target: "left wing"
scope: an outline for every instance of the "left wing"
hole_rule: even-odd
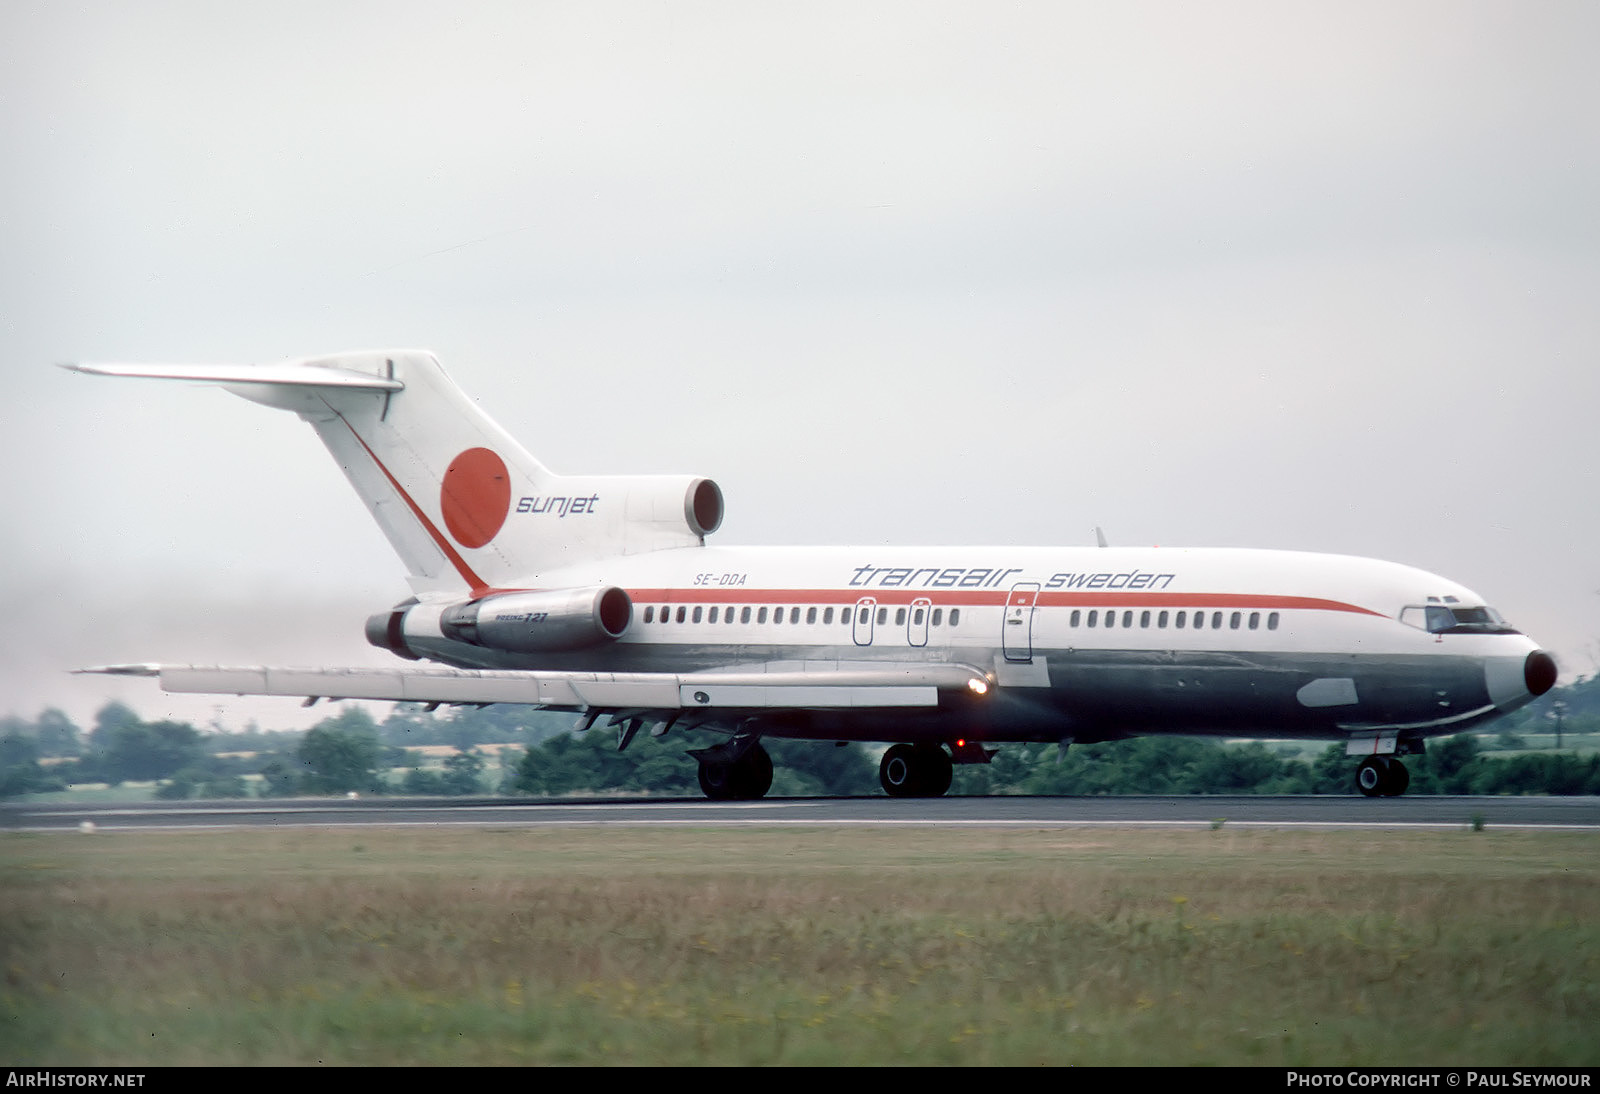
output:
[[[805,661],[773,662],[693,673],[622,673],[473,670],[438,668],[335,668],[331,669],[140,664],[103,666],[78,671],[156,677],[167,692],[289,696],[460,704],[514,703],[581,711],[628,710],[672,714],[693,710],[785,708],[937,707],[941,692],[983,695],[990,689],[989,676],[970,665],[948,664]]]

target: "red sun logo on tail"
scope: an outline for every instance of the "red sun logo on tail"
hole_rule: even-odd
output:
[[[501,458],[491,450],[479,447],[465,450],[452,461],[445,473],[441,488],[441,508],[444,521],[452,537],[465,548],[478,548],[490,543],[502,526],[510,510],[511,486],[507,467]]]

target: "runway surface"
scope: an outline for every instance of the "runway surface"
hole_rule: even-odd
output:
[[[1345,828],[1462,828],[1477,823],[1492,827],[1547,828],[1600,831],[1600,797],[1415,797],[1409,798],[1217,796],[1128,796],[1083,798],[995,797],[922,799],[856,798],[769,799],[752,802],[711,802],[698,799],[308,799],[73,805],[8,803],[0,807],[0,829],[32,831],[71,830],[88,823],[99,829],[192,829],[226,827],[441,826],[510,827],[636,825],[728,826],[863,825],[1062,827],[1071,826],[1208,826],[1218,823],[1247,826]]]

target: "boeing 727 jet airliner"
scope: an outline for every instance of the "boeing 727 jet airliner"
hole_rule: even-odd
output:
[[[638,732],[712,731],[711,744],[693,750],[705,794],[721,799],[762,797],[773,776],[763,737],[888,743],[879,777],[891,796],[943,795],[956,763],[986,763],[1002,742],[1095,742],[1146,734],[1177,733],[1344,740],[1363,794],[1400,795],[1410,779],[1399,756],[1422,752],[1426,738],[1478,726],[1547,692],[1558,676],[1554,661],[1469,589],[1421,570],[1362,558],[1264,550],[1072,548],[743,548],[706,545],[723,519],[723,494],[711,479],[683,476],[556,476],[475,407],[425,351],[377,351],[262,365],[70,365],[81,372],[213,382],[258,403],[296,413],[316,430],[409,570],[412,596],[367,621],[368,641],[413,664],[373,670],[127,664],[94,670],[156,676],[167,691],[479,704],[518,703],[579,713],[581,728],[614,724],[624,749]]]

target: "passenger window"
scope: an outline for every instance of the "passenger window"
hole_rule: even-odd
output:
[[[686,606],[678,606],[676,610],[676,622],[680,623],[684,623],[686,619]]]
[[[1070,617],[1070,626],[1075,628],[1080,625],[1080,610],[1073,610]]]
[[[644,617],[644,621],[646,624],[653,622],[654,612],[654,606],[649,606],[645,610]]]
[[[1268,630],[1275,630],[1278,628],[1279,620],[1279,613],[1273,612],[1268,615]]]
[[[940,608],[935,608],[932,614],[932,626],[941,626],[943,610]]]
[[[741,622],[747,624],[751,621],[751,615],[752,609],[748,606],[742,607],[741,616]]]
[[[1122,624],[1124,628],[1131,628],[1133,624],[1133,612],[1130,610],[1124,612]]]
[[[1087,627],[1092,628],[1097,627],[1098,610],[1090,610],[1087,619]]]
[[[692,620],[695,623],[700,623],[702,619],[703,610],[701,606],[697,606],[693,609]]]
[[[790,609],[790,624],[798,624],[800,616],[800,608],[797,606]]]
[[[879,609],[877,623],[879,625],[887,625],[888,611],[886,607]]]
[[[1148,610],[1141,612],[1140,625],[1143,629],[1149,627],[1151,619],[1151,614]]]
[[[714,624],[719,621],[719,606],[713,606],[709,609],[708,622]]]
[[[758,610],[757,617],[757,624],[764,624],[767,622],[768,608],[763,606]]]
[[[1250,630],[1255,630],[1259,628],[1260,616],[1260,612],[1251,612],[1249,619],[1248,626]]]
[[[1168,624],[1169,613],[1166,611],[1161,611],[1158,616],[1158,628],[1167,628]]]
[[[817,621],[817,615],[818,613],[816,607],[812,606],[807,611],[807,616],[806,621],[808,625],[814,625]]]
[[[1221,629],[1223,617],[1223,613],[1219,611],[1213,613],[1211,625],[1213,629]]]
[[[920,627],[923,623],[925,616],[924,610],[921,608],[917,608],[913,616],[913,625]]]
[[[1230,619],[1230,629],[1239,629],[1241,622],[1241,612],[1232,612]]]
[[[952,609],[950,615],[950,625],[955,626],[959,624],[960,610],[958,609]]]
[[[1174,624],[1176,629],[1184,629],[1186,621],[1186,611],[1180,611],[1176,613]]]
[[[823,623],[827,625],[832,623],[834,610],[831,606],[824,609],[823,616]]]
[[[1107,611],[1105,615],[1105,621],[1104,625],[1108,628],[1116,627],[1116,611]]]
[[[895,621],[895,625],[898,626],[904,625],[906,621],[906,608],[899,608],[896,613]]]

